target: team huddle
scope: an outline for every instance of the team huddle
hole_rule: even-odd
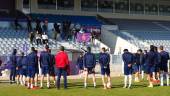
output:
[[[155,83],[159,83],[160,81],[160,86],[164,86],[164,77],[166,77],[167,82],[167,86],[169,86],[169,80],[168,67],[169,53],[165,51],[164,52],[164,47],[162,46],[159,47],[159,51],[158,48],[152,45],[151,44],[150,49],[148,53],[145,49],[144,54],[140,48],[137,52],[138,53],[133,54],[129,52],[128,53],[128,49],[124,49],[124,55],[123,53],[122,58],[124,62],[124,76],[125,74],[124,83],[124,88],[131,88],[132,80],[132,74],[134,71],[135,75],[135,82],[140,82],[139,76],[141,72],[142,78],[143,79],[144,77],[144,73],[148,74],[147,75],[147,79],[149,82],[149,86],[147,87],[153,87],[154,82]],[[129,84],[127,87],[127,83],[129,77]]]
[[[30,89],[31,89],[38,86],[41,88],[43,88],[44,77],[46,77],[47,83],[47,88],[50,88],[51,85],[50,80],[51,82],[50,77],[54,78],[53,79],[53,84],[57,87],[55,88],[60,89],[60,79],[62,75],[64,79],[64,87],[66,90],[67,86],[67,75],[69,74],[70,68],[68,55],[63,46],[60,47],[60,50],[55,56],[51,54],[51,51],[48,46],[45,46],[44,51],[41,51],[39,56],[37,50],[36,51],[34,47],[31,48],[31,52],[27,55],[26,55],[22,52],[18,55],[17,56],[17,51],[15,48],[10,58],[11,71],[10,74],[10,82],[11,84],[15,82],[15,78],[17,77],[17,81],[16,79],[17,84],[25,85],[26,86]],[[135,82],[140,82],[140,73],[143,80],[145,72],[147,75],[147,79],[149,82],[149,86],[147,87],[153,87],[153,84],[160,81],[160,85],[164,87],[164,75],[166,76],[167,82],[167,86],[169,86],[168,62],[169,58],[169,53],[165,51],[164,50],[163,46],[160,46],[158,51],[158,48],[152,45],[150,46],[150,50],[148,53],[145,49],[144,53],[141,49],[137,50],[137,53],[133,54],[128,51],[128,49],[124,49],[124,53],[122,55],[122,59],[124,63],[124,87],[122,88],[131,88],[132,82],[132,74],[135,73]],[[87,82],[88,80],[88,75],[92,73],[93,79],[94,88],[96,87],[96,83],[95,72],[96,61],[100,64],[102,81],[104,90],[105,89],[110,89],[111,87],[110,65],[110,55],[105,48],[102,48],[97,61],[96,57],[91,51],[91,47],[87,47],[87,51],[83,53],[81,53],[79,57],[77,59],[76,65],[78,66],[79,70],[79,74],[83,74],[84,78],[84,87],[87,88],[88,86]],[[40,77],[39,75],[39,69],[41,69]],[[38,84],[39,76],[40,78],[40,84]],[[107,80],[105,80],[105,77],[107,77]],[[129,78],[129,82],[128,84],[128,80]]]

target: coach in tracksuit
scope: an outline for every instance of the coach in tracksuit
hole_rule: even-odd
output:
[[[51,60],[51,57],[48,51],[50,49],[48,48],[50,47],[46,46],[44,51],[41,52],[40,57],[40,65],[42,72],[41,78],[41,82],[40,87],[43,88],[43,84],[44,76],[47,76],[47,88],[51,87],[50,86],[50,79],[49,72]]]
[[[99,55],[99,63],[101,67],[102,82],[103,82],[104,89],[110,88],[109,89],[111,88],[111,84],[110,71],[110,56],[106,51],[105,47],[103,47],[101,51],[102,51]],[[105,74],[107,77],[107,81],[109,82],[105,82]]]
[[[60,50],[57,54],[56,53],[55,60],[57,72],[57,77],[58,75],[57,80],[57,89],[60,89],[60,80],[62,75],[63,75],[64,81],[64,89],[68,88],[67,87],[67,71],[69,67],[69,59],[67,53],[63,50],[65,50],[63,45],[62,47],[61,45]]]
[[[150,46],[150,50],[146,55],[146,74],[149,76],[147,77],[149,82],[149,86],[147,87],[153,87],[153,75],[152,77],[153,73],[154,71],[155,73],[155,66],[157,57],[155,51],[154,50],[154,46],[152,45]]]
[[[129,76],[129,84],[128,88],[131,88],[132,80],[132,66],[134,62],[134,55],[127,50],[129,49],[124,49],[124,54],[123,52],[122,57],[124,64],[124,74],[125,78],[124,79],[124,87],[122,88],[127,88],[127,80]]]
[[[94,87],[96,87],[96,82],[95,73],[96,59],[94,54],[92,53],[91,52],[91,48],[89,47],[87,47],[87,54],[86,52],[83,58],[83,64],[84,62],[83,66],[84,64],[85,76],[84,83],[84,87],[87,88],[87,83],[88,75],[92,73],[93,75],[93,79]]]
[[[17,58],[16,53],[17,55],[17,51],[18,50],[14,49],[12,54],[9,59],[10,59],[10,84],[14,83],[15,81],[16,72]]]
[[[164,51],[164,47],[162,46],[160,46],[159,51],[160,49],[160,54],[161,58],[160,67],[161,75],[160,73],[161,84],[159,85],[163,86],[164,85],[163,80],[165,74],[166,76],[167,82],[167,86],[169,86],[169,80],[168,67],[168,60],[170,59],[169,54],[168,52]]]
[[[31,47],[31,52],[32,53],[28,54],[27,59],[28,57],[28,85],[27,83],[28,88],[31,88],[32,90],[33,86],[33,85],[35,74],[36,69],[35,68],[37,61],[38,63],[38,58],[36,52],[35,53],[35,48],[33,47]]]

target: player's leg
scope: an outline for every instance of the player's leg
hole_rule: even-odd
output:
[[[87,84],[88,76],[88,70],[89,69],[85,70],[84,75],[85,75],[84,78],[84,87],[87,88]]]
[[[95,71],[96,70],[92,69],[93,76],[93,80],[94,88],[96,87],[96,82]]]
[[[127,88],[127,83],[128,75],[124,75],[124,87],[122,88]]]
[[[51,75],[47,74],[47,88],[50,88],[50,76]]]
[[[43,86],[44,74],[41,74],[41,79],[40,84],[40,88],[43,88]]]
[[[109,88],[110,90],[111,86],[111,79],[110,72],[110,68],[106,70],[107,80],[108,80],[107,83],[107,88]]]

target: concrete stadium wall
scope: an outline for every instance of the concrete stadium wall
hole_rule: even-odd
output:
[[[152,20],[163,20],[168,21],[170,20],[170,16],[162,16],[150,15],[146,15],[130,14],[117,13],[113,13],[97,12],[89,12],[81,11],[81,4],[80,0],[75,0],[74,5],[75,5],[74,9],[69,11],[68,9],[68,11],[64,10],[60,10],[48,9],[39,9],[38,7],[37,0],[30,0],[31,7],[30,8],[30,12],[33,13],[39,13],[52,14],[56,14],[71,15],[89,16],[96,16],[98,14],[104,17],[109,18],[116,18],[131,19],[137,19]],[[23,9],[23,7],[22,0],[16,0],[16,7],[17,9],[22,11]]]
[[[112,33],[114,31],[118,31],[119,32],[118,28],[117,30],[115,29],[115,25],[103,25],[101,29],[101,38],[102,42],[108,46],[109,48],[110,46],[110,52],[115,55],[119,55],[122,54],[124,49],[127,49],[131,52],[137,52],[135,51],[139,48],[138,47],[130,43],[124,39]]]

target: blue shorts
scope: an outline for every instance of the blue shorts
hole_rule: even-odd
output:
[[[138,64],[136,64],[133,66],[133,70],[135,73],[140,71],[140,65]]]
[[[49,66],[43,66],[41,68],[43,76],[44,75],[49,74]]]
[[[28,66],[28,72],[27,70],[28,74],[28,77],[33,78],[35,77],[35,68],[32,66]]]
[[[166,72],[168,72],[168,68],[167,64],[163,64],[160,66],[160,70]]]
[[[129,67],[125,66],[124,69],[124,75],[132,75],[132,71],[133,71],[132,67]]]
[[[146,74],[153,74],[151,73],[155,72],[155,66],[146,66]]]
[[[110,76],[110,68],[101,68],[101,75],[105,75]]]
[[[22,68],[21,71],[21,75],[27,76],[27,68]]]

